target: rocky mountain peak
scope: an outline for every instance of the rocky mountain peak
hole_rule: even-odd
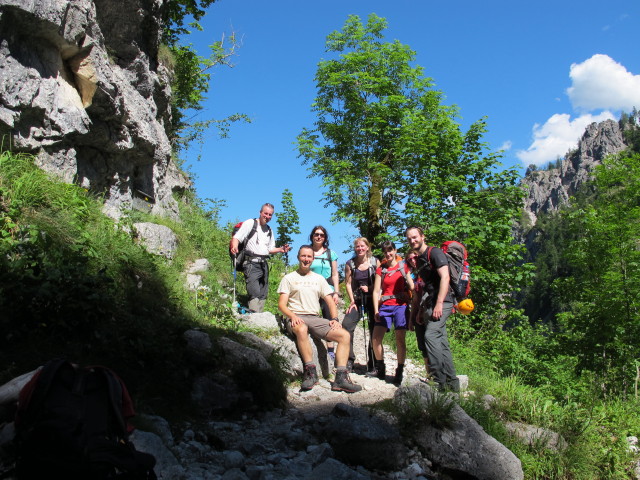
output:
[[[559,207],[567,203],[570,196],[574,195],[580,186],[589,179],[592,171],[606,156],[617,153],[627,148],[619,123],[613,120],[607,120],[602,122],[590,124],[586,129],[575,150],[570,151],[561,162],[559,167],[546,170],[536,170],[528,171],[521,183],[526,193],[524,204],[524,213],[529,227],[535,225],[539,214],[557,211]],[[521,226],[527,231],[527,225]]]

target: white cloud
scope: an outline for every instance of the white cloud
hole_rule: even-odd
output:
[[[506,151],[510,150],[512,147],[512,141],[508,140],[507,140],[497,149],[500,150]]]
[[[631,111],[634,106],[640,108],[640,75],[633,75],[622,65],[614,61],[611,57],[601,54],[597,54],[581,63],[571,65],[569,75],[572,81],[572,86],[567,89],[567,93],[574,108],[585,111],[600,109]]]
[[[571,149],[576,147],[578,141],[589,124],[615,118],[611,112],[605,111],[597,115],[585,114],[571,121],[569,114],[555,114],[543,125],[535,124],[533,128],[533,142],[527,150],[520,150],[515,154],[525,166],[533,164],[539,166],[563,156]]]

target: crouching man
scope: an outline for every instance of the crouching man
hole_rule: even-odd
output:
[[[297,270],[284,276],[278,288],[279,298],[278,306],[282,314],[289,318],[291,328],[296,338],[296,343],[304,365],[304,370],[301,390],[311,390],[318,382],[317,370],[313,360],[312,348],[308,337],[309,333],[317,338],[337,343],[336,358],[335,363],[337,370],[332,390],[351,393],[360,391],[362,387],[350,381],[346,365],[350,348],[350,335],[340,324],[337,317],[337,308],[333,300],[333,291],[324,277],[309,270],[314,258],[314,251],[310,245],[304,245],[300,247],[297,258],[299,265]],[[329,307],[332,319],[328,320],[318,315],[320,311],[320,298],[323,298]]]

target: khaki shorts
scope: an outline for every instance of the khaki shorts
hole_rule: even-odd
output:
[[[321,317],[312,315],[298,315],[304,322],[306,324],[310,334],[315,337],[324,340],[330,331],[331,329],[330,321]],[[290,318],[287,323],[288,327],[292,332],[291,321]]]

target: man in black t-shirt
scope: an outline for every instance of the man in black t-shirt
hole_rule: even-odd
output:
[[[418,274],[424,282],[426,295],[422,305],[423,319],[426,326],[425,341],[429,363],[429,368],[440,388],[459,391],[459,381],[456,375],[447,335],[446,326],[446,320],[452,312],[454,304],[451,290],[449,284],[449,270],[447,258],[440,248],[426,246],[423,230],[419,227],[410,227],[405,232],[405,236],[409,245],[418,256],[416,260]],[[414,295],[411,311],[418,313],[421,299],[418,295]]]

